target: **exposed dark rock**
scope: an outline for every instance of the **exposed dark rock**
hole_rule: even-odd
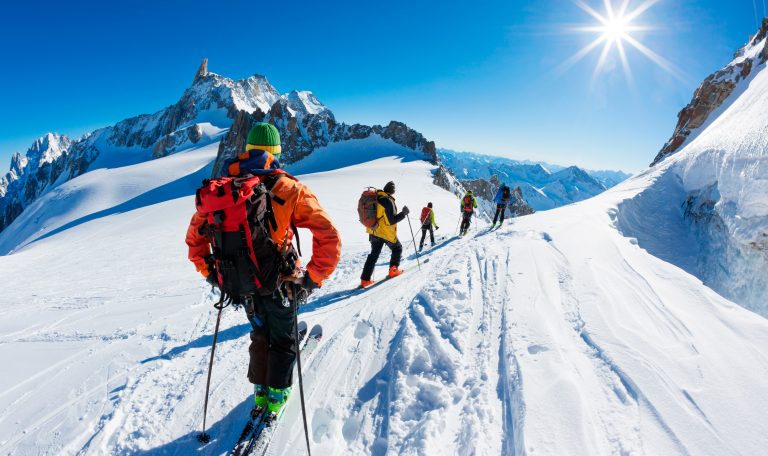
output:
[[[527,203],[523,195],[522,190],[519,186],[512,189],[512,198],[509,205],[508,209],[513,217],[518,217],[532,214],[536,211]]]
[[[204,77],[208,74],[208,59],[206,58],[205,57],[202,61],[193,81],[193,83]]]
[[[286,165],[302,159],[318,148],[326,146],[331,143],[353,139],[363,139],[375,134],[408,148],[423,152],[426,160],[436,164],[438,160],[434,143],[426,140],[423,136],[403,123],[392,121],[386,126],[347,125],[343,123],[337,123],[329,110],[317,114],[307,113],[292,113],[285,99],[281,99],[272,106],[267,114],[258,110],[252,113],[241,111],[236,115],[233,125],[220,143],[217,159],[213,169],[213,176],[221,176],[224,161],[244,151],[246,138],[249,130],[256,122],[269,122],[276,126],[280,133],[282,145],[282,154],[281,161]]]
[[[690,136],[693,131],[703,126],[710,116],[716,109],[720,108],[733,92],[737,84],[751,75],[754,63],[751,58],[745,58],[742,62],[731,64],[707,77],[697,89],[690,103],[679,112],[677,125],[672,136],[664,145],[651,164],[652,167],[668,156],[677,152]],[[757,44],[766,37],[768,30],[768,18],[765,18],[759,31],[745,47],[741,49],[735,54],[735,58],[743,56],[746,48]],[[765,44],[759,55],[759,64],[764,64],[768,58],[768,43]]]

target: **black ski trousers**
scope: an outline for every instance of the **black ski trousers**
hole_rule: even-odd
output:
[[[460,232],[461,234],[465,234],[468,230],[470,226],[471,222],[471,218],[473,214],[473,212],[464,212],[462,216],[462,219],[460,228]]]
[[[495,225],[497,221],[497,217],[498,219],[500,215],[500,223],[503,223],[507,206],[507,204],[497,204],[497,206],[493,221],[494,226]]]
[[[245,310],[252,327],[250,335],[251,343],[249,349],[250,359],[248,371],[248,378],[251,383],[264,385],[275,388],[282,389],[292,385],[292,379],[293,369],[296,358],[294,320],[293,309],[288,299],[283,297],[279,290],[272,295],[267,297],[254,295],[250,302],[246,300]]]
[[[428,225],[422,225],[421,229],[422,233],[419,249],[423,247],[427,232],[429,232],[431,244],[434,245],[435,243],[434,232],[433,227],[430,222],[430,224]]]
[[[399,240],[393,243],[385,240],[376,236],[370,235],[369,240],[371,244],[371,251],[366,260],[361,277],[361,280],[370,281],[376,264],[384,245],[387,245],[391,251],[390,266],[399,266],[403,248]]]

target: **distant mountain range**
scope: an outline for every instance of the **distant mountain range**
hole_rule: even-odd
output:
[[[47,191],[62,183],[94,169],[119,167],[163,157],[185,149],[219,141],[219,151],[213,174],[220,173],[222,161],[243,149],[248,130],[254,122],[263,121],[274,123],[280,131],[283,144],[282,162],[290,163],[300,160],[316,149],[336,142],[378,135],[395,143],[423,153],[426,161],[437,163],[434,143],[427,140],[419,133],[402,123],[394,121],[385,126],[337,123],[332,112],[318,100],[312,92],[295,90],[284,94],[279,93],[264,76],[257,75],[241,80],[234,80],[209,72],[206,58],[199,68],[190,87],[186,89],[178,102],[153,114],[142,114],[94,131],[74,140],[62,135],[50,133],[35,141],[25,154],[13,154],[9,171],[0,178],[0,231],[4,230],[32,203]]]
[[[598,194],[630,177],[630,174],[620,171],[603,170],[599,171],[586,170],[575,166],[561,166],[542,162],[522,161],[470,152],[458,152],[446,149],[438,149],[437,154],[442,164],[463,183],[472,186],[471,181],[481,180],[489,182],[495,186],[505,183],[511,187],[520,187],[524,198],[532,208],[538,211],[550,209],[586,199]]]
[[[17,153],[12,156],[9,172],[0,177],[0,232],[9,226],[27,207],[52,188],[94,169],[120,167],[160,158],[191,147],[199,147],[215,142],[219,143],[218,155],[213,168],[213,175],[220,175],[223,161],[243,150],[247,132],[255,122],[270,122],[279,129],[283,144],[282,161],[286,164],[297,162],[319,148],[338,142],[378,136],[423,154],[424,159],[438,166],[434,183],[459,195],[466,188],[484,189],[480,196],[489,200],[501,180],[519,188],[525,201],[536,210],[548,209],[592,197],[629,176],[618,171],[586,171],[576,167],[564,167],[541,163],[523,162],[498,157],[441,150],[439,157],[434,143],[403,123],[394,121],[384,126],[338,123],[331,110],[321,103],[312,92],[295,90],[281,95],[264,76],[256,75],[238,81],[209,72],[206,58],[196,73],[191,85],[176,103],[153,114],[142,114],[94,131],[76,139],[50,132],[36,141],[24,154]]]

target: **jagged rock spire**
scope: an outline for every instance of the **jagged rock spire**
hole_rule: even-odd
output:
[[[201,78],[207,75],[208,71],[208,59],[204,58],[197,72],[193,81],[193,83],[197,81]]]

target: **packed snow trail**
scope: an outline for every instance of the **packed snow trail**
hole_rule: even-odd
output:
[[[302,321],[323,325],[325,336],[306,365],[305,388],[313,454],[430,455],[434,454],[517,455],[754,455],[768,447],[768,425],[763,418],[768,405],[768,321],[716,295],[688,273],[651,255],[617,230],[617,205],[647,188],[659,175],[650,173],[589,201],[511,221],[490,233],[475,224],[466,238],[452,236],[458,215],[457,198],[431,184],[432,164],[384,156],[370,162],[303,176],[341,229],[344,251],[337,271],[302,309]],[[194,183],[178,175],[143,182],[135,205],[114,200],[119,211],[91,198],[75,199],[68,211],[38,219],[44,234],[68,225],[57,233],[37,238],[26,233],[18,241],[27,245],[0,259],[0,276],[13,285],[0,295],[0,359],[7,368],[0,381],[0,454],[148,454],[152,455],[225,454],[237,440],[252,405],[252,390],[246,379],[249,325],[241,311],[225,310],[215,357],[208,416],[212,441],[202,448],[195,437],[200,430],[208,359],[216,315],[210,290],[187,262],[184,235],[193,207]],[[423,266],[369,290],[354,292],[369,246],[354,209],[363,186],[397,180],[399,205],[408,204],[414,214],[428,199],[434,203],[443,242],[425,253]],[[268,454],[303,454],[305,445],[298,401],[291,400]],[[143,165],[146,172],[204,172],[216,152],[214,147],[174,155]],[[114,179],[74,179],[66,185],[83,195],[118,194],[109,189],[137,168],[105,170]],[[173,200],[155,200],[153,189],[169,181],[179,184]],[[416,264],[406,224],[399,229],[405,249],[404,268]],[[389,257],[385,248],[374,277],[382,278]],[[306,256],[312,239],[301,233]]]

